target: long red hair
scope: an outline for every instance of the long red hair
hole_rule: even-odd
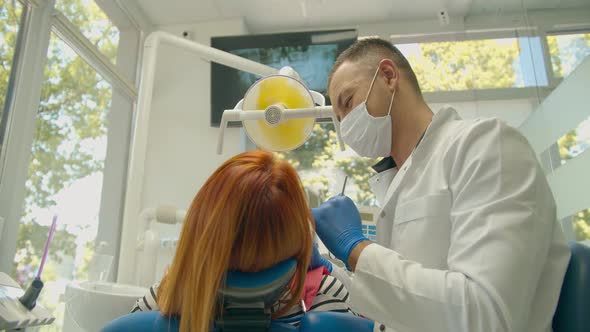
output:
[[[236,156],[228,160],[211,175],[193,200],[185,218],[177,249],[172,263],[159,285],[157,301],[163,315],[181,315],[180,331],[208,331],[217,308],[216,297],[227,270],[254,272],[266,269],[292,256],[297,259],[297,268],[290,290],[291,298],[276,315],[280,315],[299,303],[307,269],[311,258],[312,242],[312,232],[315,227],[298,174],[287,162],[276,159],[271,152],[251,151]]]

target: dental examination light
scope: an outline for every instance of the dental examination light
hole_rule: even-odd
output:
[[[320,93],[309,90],[299,78],[296,72],[289,67],[285,67],[276,75],[267,76],[254,83],[248,90],[243,98],[233,110],[225,110],[222,115],[217,150],[218,154],[222,153],[224,132],[229,121],[242,121],[247,134],[252,141],[261,148],[273,151],[287,151],[295,149],[304,143],[311,135],[317,118],[331,118],[336,130],[341,149],[344,150],[344,145],[340,135],[339,123],[336,119],[331,106],[325,106],[325,99]]]

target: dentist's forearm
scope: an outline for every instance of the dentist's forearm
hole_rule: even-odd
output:
[[[353,272],[355,271],[358,260],[362,252],[368,245],[372,243],[372,242],[368,240],[366,240],[359,242],[353,249],[348,258],[348,264],[352,271]]]

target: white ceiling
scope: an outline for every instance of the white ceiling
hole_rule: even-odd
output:
[[[158,25],[185,23],[193,23],[198,21],[237,17],[243,17],[249,29],[253,31],[281,30],[323,26],[350,25],[361,23],[382,21],[392,19],[399,20],[436,19],[436,13],[444,7],[448,10],[451,15],[464,15],[469,9],[471,0],[417,0],[418,4],[408,6],[409,0],[232,0],[136,0],[153,24]]]
[[[527,10],[550,9],[561,9],[583,7],[590,7],[590,0],[472,0],[472,6],[471,4],[470,14],[474,14],[497,13],[498,11],[505,12],[509,12],[522,11],[525,7]]]
[[[135,0],[154,25],[180,24],[235,17],[243,17],[248,28],[254,32],[275,31],[313,27],[346,25],[393,20],[413,20],[436,19],[436,14],[443,8],[447,9],[451,17],[522,10],[523,7],[528,9],[561,8],[584,6],[590,6],[590,0],[413,0],[293,0]]]

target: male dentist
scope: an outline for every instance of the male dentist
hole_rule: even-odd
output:
[[[328,249],[354,273],[350,283],[350,302],[357,312],[381,323],[381,329],[392,331],[516,331],[551,331],[551,324],[570,254],[556,217],[555,203],[544,174],[529,143],[518,131],[495,119],[462,120],[450,106],[433,113],[423,99],[415,74],[405,57],[389,42],[374,38],[358,41],[338,57],[329,78],[328,91],[335,113],[340,120],[342,137],[347,145],[363,157],[385,157],[373,167],[377,173],[370,181],[382,209],[378,216],[376,244],[363,237],[359,212],[348,197],[337,195],[312,211],[316,224],[316,232]]]

